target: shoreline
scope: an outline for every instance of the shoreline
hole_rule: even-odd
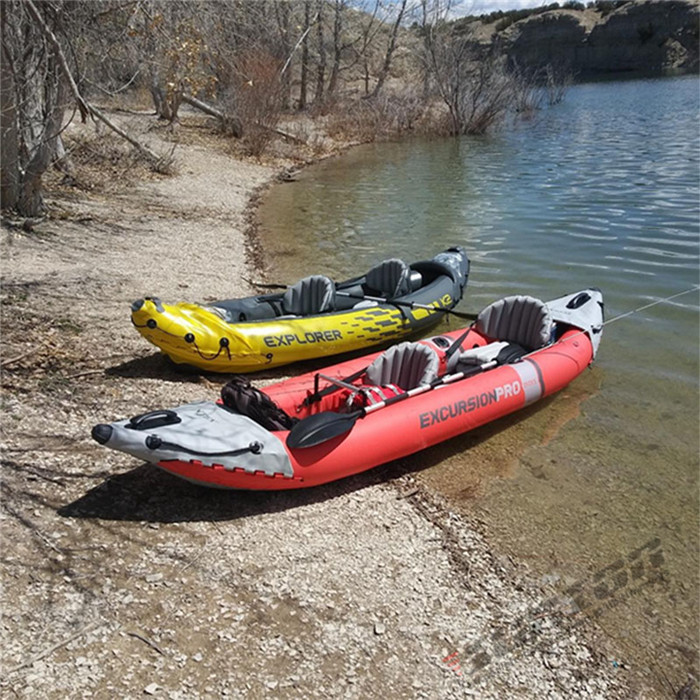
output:
[[[139,183],[129,191],[57,199],[66,216],[40,222],[32,233],[3,232],[4,256],[3,456],[6,463],[3,506],[4,571],[1,687],[21,697],[95,694],[99,697],[401,697],[630,697],[625,680],[607,658],[607,644],[587,620],[572,628],[565,613],[521,565],[493,552],[477,521],[454,513],[440,497],[419,484],[401,461],[312,490],[277,494],[222,492],[195,487],[121,454],[105,451],[89,439],[90,424],[213,395],[228,377],[184,375],[173,370],[129,326],[125,303],[152,288],[164,298],[213,299],[245,293],[245,275],[265,273],[264,252],[251,223],[260,200],[279,177],[279,171],[192,144],[181,147],[185,162],[177,176]]]
[[[548,594],[544,607],[554,601],[557,609],[549,614],[561,615],[564,619],[571,614],[570,608],[562,616],[562,610],[571,604],[571,599],[563,602],[557,591],[549,584],[537,585],[525,562],[514,562],[509,555],[495,555],[488,544],[488,526],[484,522],[469,516],[463,509],[457,511],[446,497],[438,493],[431,485],[416,479],[410,471],[403,471],[400,466],[395,468],[390,465],[382,465],[376,469],[385,469],[390,472],[386,486],[396,491],[399,499],[407,499],[424,519],[442,532],[444,538],[443,545],[455,569],[461,571],[468,577],[470,568],[468,560],[459,544],[460,536],[451,525],[454,519],[461,519],[461,525],[483,541],[487,556],[494,560],[501,573],[511,575],[513,583],[519,588],[526,588],[534,596]],[[284,180],[284,176],[289,169],[285,168],[253,192],[246,207],[246,245],[250,246],[249,257],[252,272],[266,280],[271,261],[265,260],[258,216],[259,209],[264,199],[275,186],[279,186]],[[613,639],[601,634],[589,618],[579,616],[572,626],[578,626],[585,630],[584,637],[603,648],[613,645]],[[364,144],[346,144],[337,152],[309,160],[293,169],[296,173],[329,158],[341,157],[355,146]],[[456,650],[441,661],[462,676],[462,663],[459,659],[460,654]],[[631,691],[626,687],[622,696],[631,697]],[[532,607],[541,614],[542,606],[538,604]],[[617,603],[613,599],[606,605],[613,606]],[[567,619],[563,626],[572,625]],[[398,476],[392,476],[392,472],[399,472]],[[633,595],[638,591],[632,591],[629,595]]]

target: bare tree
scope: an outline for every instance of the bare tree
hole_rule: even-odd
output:
[[[511,104],[514,96],[514,82],[505,69],[505,60],[496,56],[474,58],[469,43],[461,38],[442,46],[442,50],[435,50],[436,66],[435,81],[441,96],[448,109],[451,122],[450,132],[455,135],[470,133],[483,133],[503,118]]]
[[[335,93],[337,87],[343,50],[343,44],[342,37],[344,13],[347,6],[345,0],[335,0],[333,17],[334,16],[332,36],[333,38],[333,59],[330,77],[328,87],[328,93],[332,95]]]
[[[423,60],[427,73],[426,84],[432,85],[449,112],[449,130],[451,134],[483,133],[504,118],[515,97],[517,84],[513,77],[507,72],[505,59],[492,50],[486,53],[466,34],[453,33],[451,25],[444,20],[450,4],[441,4],[438,0],[431,6],[425,1],[423,12],[424,27]]]
[[[243,141],[249,153],[256,156],[261,155],[276,132],[281,112],[283,99],[283,85],[280,80],[280,65],[278,60],[266,53],[253,51],[237,58],[237,73],[239,77],[236,94],[236,113],[242,124]]]
[[[64,153],[60,136],[64,125],[64,114],[71,101],[76,106],[83,120],[90,118],[99,120],[130,143],[158,170],[166,164],[164,159],[130,136],[87,99],[76,78],[75,66],[69,65],[69,57],[76,57],[75,41],[86,32],[94,5],[61,0],[12,0],[0,4],[2,18],[2,205],[26,216],[37,216],[43,212],[42,177],[49,165]],[[106,12],[112,4],[105,2],[99,12]],[[72,48],[69,53],[64,46]]]
[[[324,97],[326,62],[326,53],[324,31],[324,16],[323,11],[326,0],[317,0],[316,29],[317,27],[317,60],[316,83],[314,101],[319,104],[323,101]]]
[[[335,0],[333,28],[333,61],[327,90],[327,94],[335,94],[342,71],[348,73],[358,66],[362,66],[363,74],[365,81],[365,95],[369,95],[369,84],[371,77],[372,51],[383,24],[378,20],[378,14],[381,7],[381,0],[374,0],[371,12],[367,11],[370,3],[358,2],[353,3],[362,6],[363,12],[352,12],[352,22],[345,21],[353,5],[352,0]]]
[[[376,97],[382,89],[390,71],[392,59],[396,48],[396,43],[399,30],[405,14],[408,0],[402,0],[394,22],[391,29],[389,40],[382,65],[374,89],[369,97]]]
[[[0,3],[0,14],[2,29],[2,206],[7,209],[15,209],[22,215],[31,217],[40,215],[44,208],[41,186],[41,178],[53,159],[57,148],[57,140],[62,128],[67,92],[56,48],[46,37],[30,16],[28,5],[15,1]],[[54,7],[47,3],[39,3],[39,10],[55,28],[59,20]]]
[[[307,104],[308,76],[309,56],[309,44],[308,35],[311,25],[311,0],[304,0],[304,18],[302,48],[301,71],[300,86],[299,103],[298,105],[300,110],[305,109]]]
[[[292,7],[290,3],[283,0],[275,0],[274,6],[276,22],[279,36],[279,45],[285,59],[291,62],[293,55],[293,50],[291,37],[292,19]],[[291,71],[285,70],[284,66],[281,72],[282,90],[282,106],[289,109],[291,101],[291,89],[292,85],[291,76]]]

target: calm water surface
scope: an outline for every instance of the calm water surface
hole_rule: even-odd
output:
[[[453,243],[463,244],[471,254],[472,270],[466,296],[458,309],[476,311],[504,294],[526,293],[546,300],[591,285],[603,289],[608,319],[698,285],[700,222],[700,94],[697,77],[580,85],[568,91],[564,102],[494,136],[365,146],[306,170],[297,182],[278,186],[269,194],[261,213],[265,249],[277,280],[291,282],[303,275],[326,270],[338,278],[361,272],[384,257],[425,258]],[[559,395],[525,412],[409,458],[406,466],[424,481],[485,522],[500,550],[525,563],[557,592],[582,579],[593,591],[595,575],[609,565],[610,596],[600,595],[584,610],[613,640],[619,672],[643,678],[668,692],[667,678],[678,688],[698,658],[699,498],[698,293],[694,292],[607,324],[596,366]],[[648,543],[647,567],[662,574],[655,582],[640,586],[629,569],[636,549]]]

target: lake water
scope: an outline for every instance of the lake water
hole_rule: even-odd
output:
[[[474,312],[503,295],[523,292],[547,300],[591,285],[603,289],[609,319],[698,285],[700,224],[700,94],[697,77],[576,85],[562,102],[491,136],[360,146],[344,156],[307,168],[296,182],[275,186],[261,209],[263,243],[273,279],[289,283],[306,274],[328,271],[338,279],[362,272],[382,258],[423,259],[454,243],[467,247],[472,263],[469,285],[459,309]],[[515,562],[527,564],[556,593],[580,581],[590,596],[581,608],[612,640],[618,657],[610,660],[621,672],[666,692],[685,683],[687,671],[697,666],[699,610],[699,498],[698,295],[696,291],[607,324],[596,365],[557,396],[520,414],[409,458],[404,466],[459,507],[483,520],[496,546]],[[638,576],[641,560],[655,577]]]

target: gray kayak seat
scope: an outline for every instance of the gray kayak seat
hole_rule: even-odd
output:
[[[506,297],[488,306],[480,312],[475,323],[476,330],[490,338],[501,341],[506,341],[520,345],[528,351],[536,350],[550,343],[554,324],[548,306],[540,300],[529,296],[518,295]]]
[[[315,275],[304,278],[289,288],[284,294],[282,300],[282,306],[285,313],[303,316],[327,312],[333,310],[335,299],[335,285],[333,281],[323,275]]]
[[[423,344],[410,342],[404,342],[388,349],[373,361],[366,371],[366,378],[369,383],[380,386],[392,384],[405,391],[428,384],[438,377],[439,359],[435,350]]]
[[[391,298],[401,296],[411,291],[411,271],[408,265],[400,259],[389,259],[382,262],[370,269],[366,276],[366,285],[372,290],[387,298]]]

